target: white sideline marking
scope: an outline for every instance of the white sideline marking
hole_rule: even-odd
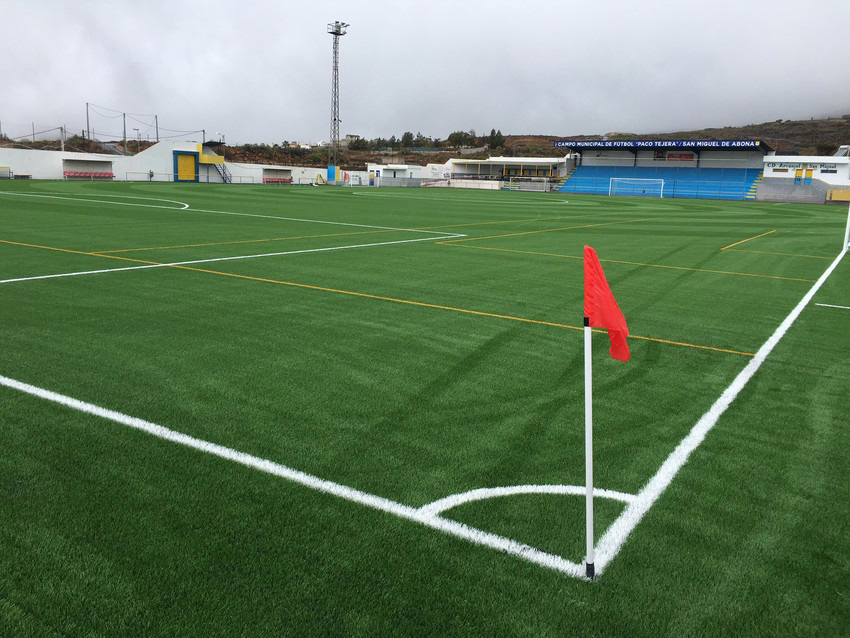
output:
[[[455,235],[455,233],[407,228],[391,227],[342,222],[301,218],[297,218],[249,213],[210,210],[202,209],[190,208],[189,211],[195,213],[202,213],[243,216],[311,223],[335,225],[374,229],[433,234],[444,235]]]
[[[512,555],[535,564],[583,579],[584,570],[583,566],[516,541],[425,512],[412,507],[308,474],[283,465],[175,431],[160,425],[92,404],[0,375],[0,385],[138,430],[145,432],[157,438],[169,441],[279,477],[319,491],[412,521],[453,536]]]
[[[463,504],[480,500],[523,494],[547,494],[584,496],[586,491],[585,486],[564,485],[521,485],[503,487],[474,489],[467,492],[448,496],[419,508],[419,512],[436,515]],[[630,503],[636,499],[634,495],[594,487],[594,496],[616,500],[626,503]]]
[[[20,193],[8,191],[0,191],[0,195],[10,195],[24,197],[35,197],[76,201],[82,201],[91,203],[112,204],[143,207],[157,208],[171,210],[182,210],[189,209],[189,204],[175,200],[171,200],[158,198],[152,198],[132,196],[114,195],[94,195],[97,197],[107,197],[137,199],[153,201],[161,201],[179,204],[181,208],[177,208],[170,206],[162,206],[147,204],[139,204],[128,202],[110,202],[97,199],[93,199],[47,194]]]
[[[187,204],[173,200],[168,200],[153,198],[143,198],[139,197],[136,199],[150,199],[154,201],[167,201],[181,204],[182,207],[178,209],[170,206],[161,206],[146,204],[138,204],[127,202],[112,202],[74,197],[42,194],[27,194],[8,191],[0,191],[0,195],[10,195],[28,197],[37,197],[106,204],[157,208],[169,210],[187,210],[194,213],[200,213],[242,216],[289,221],[345,226],[364,228],[444,235],[457,235],[454,233],[406,228],[391,227],[332,221],[257,214],[192,208]],[[126,197],[117,195],[109,197]]]
[[[845,247],[812,287],[777,328],[733,381],[667,458],[653,477],[646,483],[634,500],[607,530],[596,546],[596,562],[597,574],[601,574],[607,565],[614,557],[640,520],[660,496],[687,461],[689,456],[701,443],[707,434],[759,368],[841,261],[849,248]]]
[[[828,304],[816,303],[817,306],[833,308],[840,309],[850,310],[850,306],[846,306],[834,305]]]
[[[351,249],[410,243],[441,239],[445,237],[427,237],[417,239],[390,241],[365,244],[308,249],[259,254],[213,258],[158,264],[148,264],[136,266],[44,275],[0,280],[0,284],[56,278],[146,269],[180,266],[224,261],[249,259],[287,255]],[[89,256],[99,256],[96,252]],[[459,238],[466,235],[458,235]]]

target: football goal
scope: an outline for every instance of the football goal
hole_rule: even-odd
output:
[[[636,196],[663,197],[665,181],[661,179],[637,178],[610,178],[609,185],[609,195],[625,195]]]

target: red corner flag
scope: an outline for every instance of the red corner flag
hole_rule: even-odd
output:
[[[590,326],[604,328],[608,331],[610,342],[609,354],[613,358],[623,361],[627,361],[630,355],[626,340],[628,331],[625,319],[616,302],[606,280],[605,276],[594,249],[585,244],[584,249],[584,315]]]

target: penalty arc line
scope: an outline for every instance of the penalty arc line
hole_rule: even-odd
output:
[[[302,218],[298,218],[250,213],[191,208],[188,204],[174,200],[151,200],[158,201],[173,201],[180,204],[182,208],[125,202],[115,202],[74,197],[40,194],[27,194],[8,191],[0,191],[0,195],[8,195],[28,197],[36,197],[103,204],[132,206],[184,211],[192,213],[200,213],[250,217],[307,223],[312,223],[345,226],[383,230],[433,234],[446,236],[445,239],[453,239],[459,236],[466,237],[455,233],[419,229],[382,226]]]
[[[616,555],[631,533],[646,513],[659,498],[688,460],[689,456],[702,442],[708,433],[747,384],[835,269],[849,249],[845,247],[778,327],[705,414],[701,417],[688,434],[667,458],[653,477],[644,485],[633,502],[629,504],[623,512],[607,530],[596,546],[596,567],[598,576]]]
[[[539,550],[511,539],[494,534],[409,506],[337,483],[258,457],[172,430],[163,426],[0,375],[0,385],[88,414],[144,432],[154,437],[175,443],[294,482],[303,486],[372,508],[425,526],[462,539],[509,554],[535,564],[579,578],[584,576],[583,566],[562,557]]]

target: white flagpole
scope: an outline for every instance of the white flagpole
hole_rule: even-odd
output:
[[[586,576],[593,579],[595,574],[594,561],[594,527],[593,504],[593,475],[592,432],[592,367],[591,346],[592,330],[589,324],[589,317],[584,317],[584,352],[585,374],[585,462],[586,494]]]

